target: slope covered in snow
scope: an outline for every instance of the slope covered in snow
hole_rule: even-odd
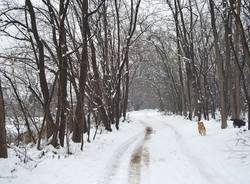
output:
[[[79,152],[79,145],[72,145],[71,150],[74,155],[66,156],[64,149],[58,150],[48,147],[42,152],[30,147],[27,151],[28,159],[26,164],[20,162],[20,159],[15,156],[17,151],[23,152],[23,150],[9,150],[10,158],[4,160],[0,160],[0,184],[10,184],[46,184],[51,182],[61,184],[75,184],[79,183],[102,184],[131,184],[140,183],[163,184],[167,183],[180,184],[190,183],[195,184],[235,184],[233,183],[247,184],[250,182],[248,175],[250,168],[250,135],[249,131],[244,132],[238,129],[234,129],[229,121],[229,128],[224,130],[220,130],[220,123],[213,120],[204,122],[207,129],[207,136],[199,136],[196,123],[186,120],[179,116],[166,116],[154,110],[143,110],[145,111],[131,112],[129,115],[130,123],[125,122],[121,124],[121,129],[111,134],[107,132],[98,135],[95,141],[91,144],[85,143],[83,152]]]

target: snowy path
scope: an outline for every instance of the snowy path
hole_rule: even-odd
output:
[[[183,137],[182,135],[174,125],[173,122],[159,119],[153,116],[147,116],[147,120],[153,120],[157,123],[154,123],[155,135],[152,139],[150,147],[151,149],[151,155],[152,159],[156,161],[151,168],[151,177],[150,183],[165,183],[162,181],[170,181],[173,183],[181,183],[204,184],[208,183],[213,184],[230,184],[220,170],[222,168],[217,168],[212,165],[208,163],[213,161],[213,155],[210,155],[212,159],[207,162],[203,156],[201,151],[199,155],[192,152],[192,145],[188,145],[188,142],[184,141],[189,137]],[[203,137],[199,137],[201,142],[195,149],[198,150],[206,149],[202,142]]]
[[[207,136],[199,136],[197,132],[196,122],[190,122],[178,116],[163,116],[158,112],[151,110],[144,110],[146,111],[133,112],[129,114],[132,123],[122,123],[121,127],[121,131],[116,131],[111,134],[107,133],[97,136],[97,140],[92,144],[86,144],[83,152],[78,152],[78,147],[73,149],[74,155],[67,158],[55,159],[48,158],[43,161],[34,169],[25,169],[13,163],[6,168],[15,169],[15,173],[0,172],[0,183],[3,184],[46,184],[52,181],[56,184],[78,184],[80,180],[82,183],[99,184],[195,184],[249,184],[248,174],[250,169],[250,163],[249,148],[240,157],[236,157],[238,153],[234,152],[235,141],[236,129],[221,130],[218,122],[206,122],[207,131]],[[0,171],[3,171],[1,164],[9,164],[0,161]],[[242,149],[241,147],[236,147],[236,151]]]
[[[112,183],[144,184],[151,183],[163,184],[166,183],[182,184],[186,183],[199,184],[224,184],[243,183],[246,178],[242,178],[239,174],[238,168],[232,168],[229,164],[227,155],[231,155],[226,149],[225,144],[221,145],[214,143],[218,137],[213,135],[214,132],[209,133],[205,138],[198,135],[197,130],[196,123],[187,121],[172,117],[163,117],[153,111],[149,112],[140,112],[132,114],[132,119],[145,125],[143,126],[152,128],[153,133],[147,140],[140,143],[138,147],[136,145],[130,157],[130,165],[128,168],[128,179],[126,180],[119,178],[113,178]],[[127,173],[123,171],[123,176]]]

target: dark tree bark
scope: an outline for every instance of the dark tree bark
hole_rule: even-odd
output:
[[[181,86],[180,85],[181,101],[181,115],[187,116],[187,110],[186,97],[185,93],[183,72],[182,65],[182,60],[181,55],[183,54],[181,50],[181,42],[180,44],[181,37],[179,25],[179,11],[178,11],[176,2],[175,0],[174,4],[175,2],[174,9],[170,1],[168,0],[167,2],[172,12],[175,23],[176,39],[177,51],[178,57],[177,55],[178,61],[178,70],[179,78]]]
[[[73,125],[73,133],[72,140],[75,142],[81,142],[84,131],[86,131],[86,123],[84,109],[84,104],[85,86],[87,77],[88,65],[89,61],[88,60],[88,1],[84,0],[86,1],[84,1],[80,3],[81,7],[81,23],[82,45],[82,50],[80,64],[80,69],[79,88],[79,92],[77,95],[77,101],[75,115]]]
[[[2,90],[1,81],[0,82],[0,158],[6,158],[8,157],[7,150],[6,136],[5,121],[5,113],[4,102]]]
[[[66,19],[69,2],[69,0],[60,0],[59,9],[59,26],[58,31],[59,39],[57,47],[57,55],[59,67],[58,98],[57,114],[56,121],[56,130],[54,131],[52,143],[55,147],[58,145],[57,140],[58,134],[58,130],[59,132],[59,136],[60,144],[63,148],[64,144],[65,132],[66,125],[67,105],[67,68],[68,68],[66,52],[67,52],[66,39],[65,19]],[[55,26],[57,25],[53,25],[51,26]]]
[[[192,41],[190,42],[189,40],[188,31],[186,27],[185,21],[183,13],[183,9],[181,6],[180,0],[174,0],[175,10],[175,12],[179,12],[180,18],[180,23],[179,27],[183,30],[179,29],[179,33],[181,34],[181,44],[183,51],[183,58],[185,58],[186,78],[187,98],[188,117],[191,121],[192,120],[193,106],[192,101],[193,89],[193,81],[196,86],[194,79],[194,75],[192,69],[193,57],[191,51],[192,53]],[[190,27],[192,33],[192,26],[191,28]],[[192,21],[192,15],[190,18],[191,18]]]
[[[44,45],[43,45],[41,37],[39,35],[37,27],[36,18],[36,17],[33,6],[30,0],[26,0],[25,2],[30,18],[31,27],[32,33],[36,42],[37,48],[37,52],[35,47],[33,51],[36,56],[38,51],[37,64],[37,65],[39,72],[40,85],[44,100],[44,106],[43,104],[44,112],[48,110],[45,108],[49,108],[49,92],[48,85],[45,72],[45,63],[44,56],[45,58],[44,51]],[[47,125],[46,126],[47,139],[51,137],[53,134],[55,126],[50,110],[49,110],[46,116]],[[32,42],[32,38],[30,38]]]
[[[221,123],[221,128],[223,129],[227,128],[227,119],[225,105],[225,90],[223,70],[223,60],[220,53],[219,43],[219,39],[217,29],[215,16],[214,7],[214,2],[213,0],[209,0],[210,7],[211,21],[213,31],[214,41],[215,56],[215,60],[217,67],[219,79],[219,93],[220,105]]]

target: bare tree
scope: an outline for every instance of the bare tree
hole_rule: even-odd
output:
[[[225,79],[223,73],[224,73],[223,68],[223,60],[221,56],[219,44],[219,40],[216,23],[215,14],[214,10],[215,10],[214,6],[214,2],[213,0],[209,0],[211,17],[211,21],[213,32],[214,39],[214,43],[215,47],[214,46],[215,52],[215,59],[218,71],[219,81],[219,88],[220,108],[221,120],[222,122],[221,127],[222,129],[227,128],[227,118],[225,106],[225,98],[224,89],[225,91],[224,83]]]
[[[6,136],[5,121],[5,115],[4,100],[2,91],[1,80],[0,83],[0,158],[6,158],[8,157],[7,150]]]

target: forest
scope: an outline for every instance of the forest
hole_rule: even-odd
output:
[[[39,150],[43,150],[48,144],[58,149],[62,147],[68,148],[72,141],[81,145],[81,151],[86,141],[91,142],[90,131],[94,131],[94,138],[100,129],[113,133],[119,130],[120,124],[128,119],[128,112],[144,109],[157,109],[168,114],[180,115],[190,120],[202,119],[206,120],[219,119],[221,129],[227,129],[227,119],[242,119],[248,122],[248,131],[250,128],[250,1],[244,0],[89,0],[1,0],[0,7],[0,158],[8,158],[7,150],[13,145],[18,146],[31,143]],[[72,154],[69,148],[67,154]]]

